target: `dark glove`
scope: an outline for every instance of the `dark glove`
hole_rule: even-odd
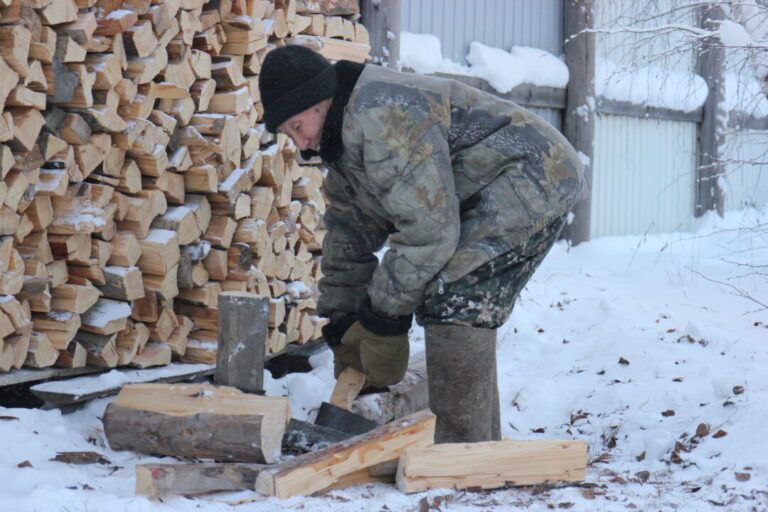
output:
[[[363,371],[359,351],[359,346],[342,344],[343,337],[356,320],[356,315],[352,314],[347,314],[333,319],[321,329],[324,338],[334,355],[334,372],[336,379],[346,367],[352,367],[359,371]]]
[[[370,300],[367,296],[358,309],[358,319],[347,331],[342,339],[342,345],[357,349],[362,367],[361,371],[365,373],[368,384],[377,387],[383,387],[396,384],[401,381],[405,374],[408,365],[409,355],[409,346],[408,333],[411,323],[411,315],[396,317],[389,317],[375,311],[371,305]]]

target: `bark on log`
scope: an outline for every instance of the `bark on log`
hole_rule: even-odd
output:
[[[104,431],[111,448],[115,450],[130,450],[143,453],[181,457],[211,458],[218,461],[271,463],[277,461],[289,412],[287,398],[270,398],[245,394],[233,388],[217,388],[205,385],[176,385],[147,384],[126,386],[114,401],[108,405],[103,418]]]

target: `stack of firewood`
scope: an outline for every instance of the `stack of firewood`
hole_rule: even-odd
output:
[[[323,320],[314,314],[325,203],[320,189],[324,171],[301,159],[289,138],[269,134],[259,122],[263,113],[257,83],[261,63],[269,50],[288,43],[311,46],[331,59],[367,59],[367,32],[356,20],[359,10],[355,0],[0,0],[0,372],[25,366],[149,366],[169,363],[173,357],[192,362],[215,362],[218,324],[217,298],[220,291],[250,291],[271,297],[269,352],[279,352],[290,342],[305,343],[319,336]]]

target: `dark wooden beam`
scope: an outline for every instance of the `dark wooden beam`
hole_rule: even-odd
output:
[[[565,0],[565,59],[570,76],[566,91],[566,104],[563,122],[563,132],[577,151],[581,153],[585,162],[586,193],[584,199],[573,207],[574,221],[564,229],[563,236],[571,241],[574,245],[590,239],[591,209],[592,169],[595,124],[595,113],[593,109],[595,94],[595,34],[584,30],[594,27],[594,11],[593,0]]]
[[[219,342],[217,352],[217,362],[215,382],[220,385],[232,386],[253,393],[263,393],[263,379],[268,329],[269,299],[251,293],[235,292],[224,292],[219,295]]]
[[[373,62],[381,64],[387,63],[389,67],[396,67],[399,56],[401,8],[401,0],[360,0],[361,21],[368,31]]]
[[[621,116],[636,117],[646,119],[654,119],[684,122],[701,123],[704,109],[699,108],[691,112],[686,112],[665,108],[646,106],[623,101],[620,101],[598,98],[596,110],[598,114],[607,114]]]
[[[721,157],[720,150],[724,143],[726,125],[725,114],[721,107],[724,101],[724,87],[725,49],[718,37],[710,37],[702,40],[698,55],[698,72],[706,81],[708,88],[708,95],[703,107],[703,118],[699,128],[699,143],[696,194],[694,214],[698,217],[711,210],[716,210],[721,217],[724,212],[724,197],[718,178],[724,173],[725,167]],[[714,31],[719,30],[720,20],[726,19],[721,7],[713,4],[700,8],[700,22],[703,29]]]
[[[507,93],[501,93],[497,91],[483,78],[472,76],[458,75],[443,73],[435,73],[435,76],[452,79],[456,80],[504,99],[510,100],[522,106],[529,108],[539,108],[564,109],[566,105],[566,90],[561,88],[545,87],[528,84],[521,84],[515,87]]]
[[[731,111],[728,116],[728,127],[743,130],[749,130],[768,131],[768,117],[756,117],[752,114],[739,111]]]

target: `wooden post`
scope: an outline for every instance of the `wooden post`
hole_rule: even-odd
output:
[[[585,165],[586,197],[573,207],[574,219],[564,232],[564,237],[568,239],[575,245],[590,239],[591,209],[592,168],[595,123],[595,34],[581,32],[585,29],[593,28],[594,24],[593,0],[565,0],[565,42],[564,46],[566,62],[570,76],[566,91],[566,107],[564,115],[563,132],[577,151],[581,153]]]
[[[215,380],[216,384],[233,386],[245,391],[256,393],[263,393],[263,378],[268,330],[269,299],[251,293],[235,292],[224,292],[219,295],[219,340]]]
[[[725,50],[718,36],[703,39],[698,54],[698,72],[706,81],[708,88],[708,95],[703,107],[703,118],[699,128],[699,140],[698,163],[694,212],[697,218],[707,211],[715,209],[722,218],[724,211],[724,197],[718,179],[724,172],[724,165],[721,159],[720,150],[724,143],[727,118],[726,113],[723,109],[724,101],[724,90]],[[702,28],[716,32],[719,28],[719,21],[725,19],[723,9],[717,5],[708,5],[700,9],[700,23]]]
[[[361,0],[360,5],[363,25],[368,29],[372,56],[374,62],[396,68],[399,57],[401,9],[401,0]],[[390,39],[390,35],[395,36]]]

